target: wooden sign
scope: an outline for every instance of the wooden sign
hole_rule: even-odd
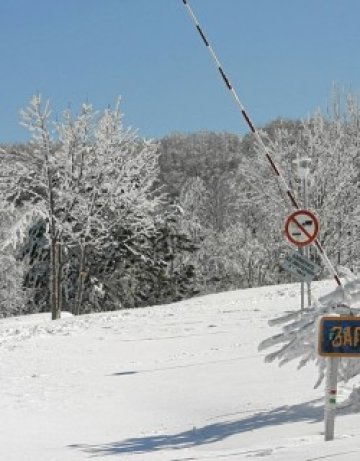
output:
[[[350,357],[360,357],[360,317],[348,316],[326,316],[321,318],[319,328],[319,333],[318,352],[320,356],[333,357],[341,357],[345,358]]]

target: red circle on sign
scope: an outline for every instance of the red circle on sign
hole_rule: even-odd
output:
[[[319,223],[318,219],[315,214],[308,210],[297,210],[288,217],[285,223],[285,234],[289,241],[297,246],[301,247],[306,246],[310,244],[317,238],[319,231]]]

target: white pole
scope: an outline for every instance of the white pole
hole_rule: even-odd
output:
[[[308,208],[308,201],[307,180],[310,170],[311,159],[307,158],[298,158],[296,162],[297,172],[298,177],[301,179],[300,192],[301,197],[304,204],[304,209],[307,210]],[[301,279],[301,316],[305,308],[305,282]],[[305,257],[309,257],[309,247],[307,246],[304,248],[299,247],[299,253]],[[307,283],[307,300],[308,298],[307,307],[311,306],[311,297],[310,292],[309,283]]]
[[[301,280],[301,314],[302,316],[305,308],[305,284],[303,280]],[[300,255],[304,255],[304,250],[303,248],[299,248],[299,251]]]
[[[308,186],[307,188],[308,175],[305,175],[304,180],[303,186],[304,196],[304,208],[308,210]],[[307,282],[307,307],[310,307],[311,303],[311,282]],[[305,255],[309,260],[310,258],[310,246],[306,246],[308,247],[305,247]]]
[[[326,441],[330,441],[334,439],[334,433],[335,417],[336,409],[337,387],[337,378],[338,366],[339,358],[335,357],[326,357],[326,383],[325,394],[324,417],[325,426],[324,439]]]
[[[304,174],[301,178],[302,193],[302,197],[304,205],[304,208],[307,209],[307,205],[306,188],[305,184],[306,182],[306,174]],[[305,284],[303,280],[301,280],[301,313],[303,313],[305,306]],[[302,255],[306,255],[306,249],[300,248],[300,254]]]

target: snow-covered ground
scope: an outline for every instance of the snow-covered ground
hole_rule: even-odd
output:
[[[257,350],[258,342],[278,331],[267,324],[267,320],[299,306],[299,284],[229,292],[197,298],[170,305],[78,317],[64,316],[60,321],[50,322],[48,314],[0,320],[0,461],[80,461],[84,460],[159,461],[229,461],[255,459],[298,461],[337,460],[360,461],[360,417],[356,414],[338,414],[336,421],[336,439],[331,442],[323,442],[323,388],[313,390],[317,374],[312,364],[298,372],[294,363],[280,369],[276,363],[264,364],[264,353]],[[333,288],[333,281],[314,284],[314,294],[325,293]],[[342,396],[351,390],[345,386],[339,386]]]

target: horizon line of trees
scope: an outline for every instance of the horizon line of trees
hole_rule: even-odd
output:
[[[139,139],[134,131],[123,128],[120,104],[97,113],[90,104],[83,104],[78,115],[66,110],[61,120],[53,122],[49,104],[36,94],[22,114],[22,121],[32,134],[32,143],[3,147],[0,156],[3,174],[1,178],[0,287],[0,316],[50,310],[55,320],[64,308],[75,314],[172,302],[193,295],[292,281],[291,276],[282,270],[279,261],[291,249],[283,234],[283,224],[289,211],[284,193],[259,150],[255,137],[250,134],[243,137],[228,133],[199,132],[188,135],[175,133],[156,141]],[[306,120],[274,120],[259,132],[293,190],[301,197],[301,188],[294,161],[303,156],[311,158],[311,173],[309,177],[309,206],[320,218],[321,229],[320,240],[332,262],[357,271],[360,266],[359,247],[357,240],[360,213],[357,198],[359,187],[359,137],[360,109],[355,96],[335,90],[327,114],[318,112]],[[317,260],[318,256],[311,252],[310,258]]]

